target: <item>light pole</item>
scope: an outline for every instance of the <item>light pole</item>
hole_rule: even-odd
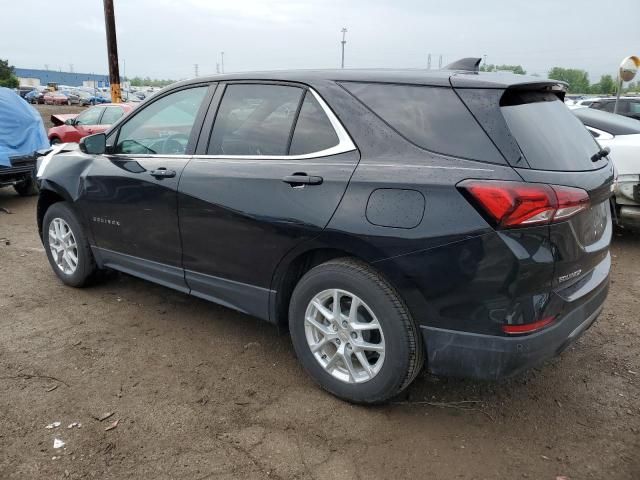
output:
[[[347,29],[346,27],[343,27],[341,31],[342,33],[342,38],[341,45],[342,49],[341,62],[341,68],[344,69],[344,57],[346,40],[345,37],[346,37]]]
[[[221,73],[224,74],[224,51],[222,51],[220,52],[221,58]]]

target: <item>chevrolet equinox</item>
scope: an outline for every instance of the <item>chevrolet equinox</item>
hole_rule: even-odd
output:
[[[194,79],[169,86],[102,133],[83,138],[79,146],[62,148],[40,161],[37,222],[49,261],[57,276],[67,285],[81,288],[107,269],[118,270],[288,327],[295,351],[305,370],[321,387],[343,399],[360,403],[381,403],[408,387],[424,365],[432,374],[492,379],[513,375],[561,352],[595,321],[608,293],[612,228],[609,200],[615,173],[606,153],[564,105],[565,86],[557,81],[511,74],[478,72],[479,59],[463,59],[439,71],[348,70],[241,73]]]

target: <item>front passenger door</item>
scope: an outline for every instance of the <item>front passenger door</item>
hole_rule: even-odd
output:
[[[204,112],[203,104],[210,86],[200,85],[167,93],[134,113],[114,131],[109,134],[107,142],[108,153],[97,158],[92,164],[82,201],[89,218],[97,252],[106,266],[125,271],[181,290],[186,291],[181,262],[181,244],[179,235],[177,213],[177,187],[182,172],[190,157],[199,127],[195,128]]]
[[[219,87],[209,113],[205,126],[215,114],[214,128],[203,129],[195,156],[185,169],[179,186],[179,215],[183,246],[183,262],[186,280],[193,294],[262,318],[268,318],[271,282],[274,270],[282,258],[297,245],[318,236],[327,224],[340,201],[359,159],[359,154],[343,126],[316,92],[298,84],[271,84],[238,82]]]

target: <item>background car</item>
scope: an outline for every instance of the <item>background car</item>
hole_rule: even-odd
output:
[[[132,110],[134,106],[124,103],[118,104],[107,104],[90,107],[79,115],[52,115],[51,120],[54,125],[48,132],[48,137],[51,144],[71,142],[78,142],[85,136],[103,132],[109,128],[112,124]]]
[[[26,95],[32,91],[35,90],[35,87],[31,86],[20,86],[17,91],[20,97],[25,98]]]
[[[61,92],[67,97],[67,104],[70,105],[80,105],[81,101],[80,100],[80,92],[72,90],[65,90]]]
[[[17,93],[7,88],[0,87],[0,187],[12,185],[19,195],[23,196],[37,194],[38,190],[34,177],[37,154],[38,150],[47,148],[47,139],[42,120],[37,111],[22,100]]]
[[[43,97],[44,97],[44,93],[40,91],[36,90],[32,90],[25,95],[24,98],[27,102],[33,104],[42,103],[44,102]]]
[[[109,103],[110,100],[101,95],[97,94],[87,93],[89,92],[79,91],[80,97],[80,102],[83,106],[100,104]]]
[[[629,117],[640,120],[640,97],[621,97],[619,101],[617,114],[623,115]],[[613,114],[616,100],[615,97],[606,97],[602,98],[596,98],[590,99],[591,102],[587,106],[591,108],[608,112]]]
[[[573,108],[572,112],[578,117],[601,146],[611,148],[611,155],[617,171],[617,176],[614,193],[614,207],[618,224],[627,227],[636,229],[640,228],[640,121],[615,114],[584,107],[580,108]]]
[[[46,93],[45,92],[43,99],[43,103],[47,105],[69,105],[71,104],[69,100],[66,95],[61,92],[57,91],[51,91]]]

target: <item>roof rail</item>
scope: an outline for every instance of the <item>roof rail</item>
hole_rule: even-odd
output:
[[[445,70],[460,70],[474,72],[479,72],[479,66],[482,58],[468,57],[460,59],[449,64],[444,67]]]

